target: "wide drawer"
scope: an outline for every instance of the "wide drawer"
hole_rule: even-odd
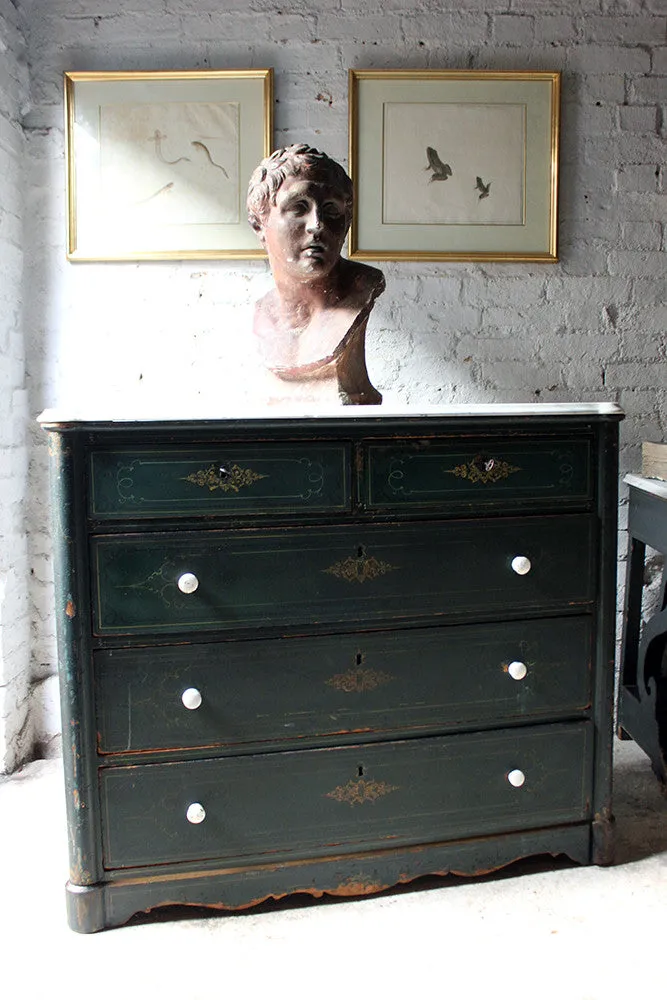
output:
[[[366,475],[363,494],[365,504],[370,508],[389,509],[444,506],[454,509],[471,504],[509,509],[537,500],[551,504],[584,502],[593,495],[593,477],[591,443],[588,439],[463,439],[459,436],[455,441],[415,438],[370,443],[366,451]]]
[[[115,868],[204,859],[246,862],[337,854],[358,850],[438,841],[582,821],[590,817],[592,728],[588,723],[563,724],[368,745],[105,769],[100,772],[105,867]]]
[[[374,525],[171,533],[103,536],[92,539],[94,578],[94,630],[99,635],[142,632],[153,633],[208,629],[385,621],[503,610],[549,609],[589,602],[594,595],[596,519],[585,514],[544,517],[414,523],[390,527]],[[529,558],[531,570],[522,576],[511,568],[516,556]],[[185,575],[194,592],[181,593]]]
[[[532,719],[582,712],[590,705],[591,651],[591,619],[587,616],[443,628],[414,629],[351,635],[105,650],[96,652],[94,659],[99,750],[104,754],[168,749],[289,743],[316,737],[356,738],[363,732],[393,736],[401,733]]]
[[[168,447],[92,451],[90,458],[90,481],[89,514],[98,519],[156,517],[172,518],[200,514],[217,515],[263,515],[297,511],[342,511],[350,508],[350,447],[344,443],[304,443],[195,446],[183,451]]]

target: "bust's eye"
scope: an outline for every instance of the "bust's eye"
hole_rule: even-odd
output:
[[[298,216],[306,214],[308,210],[308,204],[304,201],[295,201],[290,203],[287,207],[287,211],[292,214]]]
[[[337,202],[328,202],[323,205],[323,213],[327,218],[334,219],[340,218],[344,213],[342,208]]]

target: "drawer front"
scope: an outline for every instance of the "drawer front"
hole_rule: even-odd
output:
[[[99,450],[91,453],[89,513],[92,517],[102,519],[157,517],[171,518],[196,515],[266,515],[297,511],[342,511],[350,509],[350,450],[347,444],[278,444],[267,445],[219,445],[178,450],[163,448],[114,451]]]
[[[510,509],[535,500],[557,503],[565,501],[585,501],[593,495],[593,478],[591,444],[588,440],[507,440],[472,439],[467,442],[459,437],[456,441],[412,439],[370,444],[367,450],[367,475],[364,487],[365,502],[369,508],[406,508],[442,506],[495,506]]]
[[[114,868],[209,859],[247,863],[341,853],[512,831],[589,819],[591,780],[591,729],[588,723],[563,724],[351,747],[244,756],[222,759],[101,769],[101,790],[105,867]],[[203,807],[204,820],[191,823],[186,816],[193,803]]]
[[[290,529],[166,533],[162,535],[100,536],[92,541],[95,592],[93,625],[97,634],[152,633],[250,627],[386,621],[504,610],[555,608],[589,602],[594,595],[595,518],[584,515],[374,526]],[[525,576],[514,572],[510,563],[517,554],[528,557],[532,567]],[[197,588],[193,593],[180,593],[179,582],[186,573],[196,576]]]
[[[582,712],[590,705],[591,623],[589,616],[492,624],[316,637],[99,651],[94,655],[99,749],[104,754],[168,749],[255,745],[265,742],[282,745],[314,737],[356,738],[363,732],[398,736],[401,731],[497,723]]]

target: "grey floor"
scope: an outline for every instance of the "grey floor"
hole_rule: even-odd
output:
[[[667,797],[660,791],[647,759],[633,743],[616,743],[614,809],[617,822],[617,863],[610,868],[584,868],[558,861],[523,862],[482,880],[446,879],[355,901],[293,901],[235,915],[170,914],[92,935],[74,934],[65,924],[63,884],[67,874],[61,767],[57,760],[37,761],[0,783],[0,994],[4,1000],[54,998],[185,1000],[284,998],[415,1000],[424,997],[497,1000],[649,1000],[667,997]]]

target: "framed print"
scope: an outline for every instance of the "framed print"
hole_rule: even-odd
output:
[[[272,150],[272,69],[240,70],[142,72],[74,72],[65,74],[67,196],[68,208],[67,257],[73,261],[265,257],[265,253],[247,221],[245,203],[248,180],[256,165]]]
[[[560,73],[554,72],[424,71],[349,70],[350,170],[356,194],[349,246],[350,257],[359,260],[542,261],[557,261],[557,222]]]

